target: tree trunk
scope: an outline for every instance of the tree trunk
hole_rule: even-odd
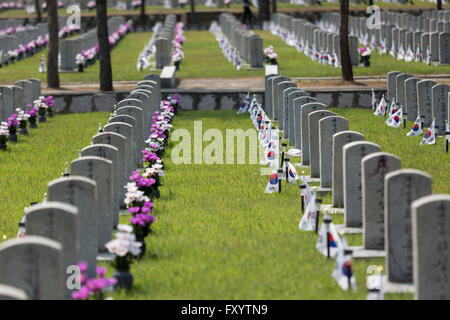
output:
[[[140,18],[142,27],[145,32],[147,26],[146,25],[146,1],[144,0],[142,0],[141,4],[140,13]]]
[[[193,0],[191,0],[189,1],[191,10],[190,17],[191,30],[195,25],[195,28],[197,23],[196,18],[195,5],[195,1]]]
[[[340,37],[340,50],[342,73],[342,79],[346,81],[353,81],[353,73],[350,56],[348,36],[348,29],[349,7],[349,0],[340,0],[340,29],[339,33]]]
[[[437,10],[442,10],[442,0],[438,0],[436,1],[437,3]]]
[[[35,8],[37,16],[37,23],[38,23],[42,22],[42,18],[41,11],[40,1],[39,0],[35,0]]]
[[[271,0],[272,2],[272,13],[276,13],[277,11],[277,5],[276,0]]]
[[[57,11],[57,0],[47,0],[47,19],[49,36],[48,47],[47,70],[47,84],[49,88],[59,88],[60,86],[58,66],[59,44],[59,25]]]
[[[261,21],[270,20],[270,0],[258,0],[259,9],[258,16]]]
[[[107,0],[96,0],[97,28],[97,33],[99,48],[100,75],[100,91],[113,91],[112,76],[111,61],[110,52],[109,37],[107,19]]]
[[[369,0],[369,4],[370,6],[374,5],[374,1],[373,0]]]

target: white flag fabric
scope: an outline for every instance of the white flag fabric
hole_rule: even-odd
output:
[[[345,257],[344,251],[348,248],[347,243],[344,236],[341,240],[341,244],[338,248],[338,250],[335,267],[333,271],[332,276],[337,282],[340,287],[344,290],[349,290],[349,283],[348,279],[350,276],[350,285],[352,289],[356,290],[356,280],[353,273],[351,261],[351,257]]]
[[[269,179],[268,183],[265,190],[265,193],[271,193],[278,192],[279,188],[279,177],[276,171],[274,170],[270,176]]]
[[[306,208],[309,203],[309,202],[312,198],[312,193],[307,181],[306,177],[302,175],[301,178],[301,183],[300,185],[304,187],[301,192],[303,196],[304,206]]]
[[[393,115],[389,116],[387,120],[384,122],[389,126],[395,128],[399,128],[403,120],[403,118],[402,109],[401,108],[395,112]]]
[[[331,221],[329,224],[327,229],[326,223],[323,222],[320,228],[316,245],[316,249],[317,249],[325,256],[327,256],[327,249],[328,245],[327,236],[328,235],[329,244],[330,252],[330,257],[334,258],[337,256],[338,248],[341,245],[339,237],[336,231],[335,225]],[[325,216],[324,219],[328,217],[329,216]]]
[[[391,106],[390,104],[389,114],[388,114],[389,116],[395,114],[397,111],[397,106],[395,100],[395,96],[393,99],[392,97]]]
[[[410,62],[414,59],[414,55],[409,45],[408,47],[404,57],[405,62]]]
[[[420,47],[417,47],[415,57],[415,61],[416,63],[421,61],[421,56]]]
[[[377,107],[377,108],[373,114],[379,117],[384,115],[386,110],[387,106],[384,96],[385,95],[383,95],[381,100]]]
[[[42,57],[40,61],[39,70],[40,73],[42,73],[46,72],[46,67],[44,58]]]
[[[432,64],[431,63],[431,56],[430,51],[428,46],[427,45],[426,56],[424,62],[428,65]]]
[[[429,127],[422,140],[420,143],[420,145],[426,144],[427,145],[435,144],[436,143],[435,134],[435,128],[434,130],[435,124],[435,120],[433,120],[433,121],[430,127]]]
[[[413,126],[409,132],[408,131],[407,136],[418,136],[422,134],[423,133],[422,128],[421,122],[420,119],[420,115],[418,115]]]
[[[302,230],[307,231],[311,231],[315,230],[316,225],[317,209],[315,202],[315,194],[313,194],[313,195],[310,200],[309,200],[299,224],[299,229]]]
[[[400,45],[399,50],[397,56],[397,60],[404,60],[405,56],[405,54],[404,49],[402,45]]]
[[[390,50],[390,55],[395,58],[397,57],[394,44],[393,42]]]
[[[448,123],[446,123],[446,132],[445,130],[446,134],[446,139],[450,144],[450,124]]]

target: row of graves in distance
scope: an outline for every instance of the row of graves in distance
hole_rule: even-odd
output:
[[[310,176],[301,176],[303,214],[299,224],[299,229],[319,232],[319,211],[325,212],[324,222],[319,233],[317,247],[322,254],[338,258],[333,275],[342,289],[357,288],[351,268],[351,256],[358,258],[386,257],[387,276],[382,276],[381,272],[368,280],[369,292],[368,298],[382,298],[385,293],[400,292],[414,292],[416,299],[450,299],[450,284],[446,280],[450,266],[450,255],[447,249],[450,244],[450,194],[437,195],[432,193],[431,175],[415,169],[403,168],[399,157],[382,151],[379,145],[365,140],[364,134],[349,130],[349,121],[328,110],[328,106],[319,102],[297,86],[289,77],[268,74],[265,78],[265,103],[263,107],[254,100],[248,109],[254,124],[260,133],[260,145],[265,148],[265,155],[261,164],[268,165],[271,173],[266,192],[281,192],[281,181],[297,183],[298,178],[295,167],[290,162],[289,156],[301,154],[301,167],[310,167]],[[432,118],[434,109],[424,105],[423,95],[433,96],[432,87],[419,86],[417,92],[419,103],[416,115],[429,112],[425,121]],[[344,233],[363,233],[363,246],[350,247],[346,244]],[[388,90],[388,103],[404,94],[404,87],[396,79],[395,85]],[[323,195],[332,191],[332,204],[323,204],[317,200],[317,195]],[[341,225],[334,225],[330,217],[335,214],[343,214],[345,223]],[[285,140],[297,148],[286,151],[287,143],[281,143],[281,131]],[[319,181],[321,186],[312,188],[307,184]],[[441,109],[437,107],[433,117],[440,117]],[[436,95],[443,87],[434,87]],[[448,98],[438,102],[448,104]],[[414,116],[414,108],[407,110]],[[274,122],[278,122],[278,128],[273,127]]]
[[[371,54],[370,46],[373,51],[377,50],[381,54],[390,54],[398,60],[421,62],[422,61],[428,64],[435,63],[442,65],[450,65],[450,9],[441,11],[424,11],[422,15],[416,16],[409,13],[402,13],[387,11],[380,11],[380,25],[371,27],[372,18],[349,16],[349,42],[350,56],[352,65],[357,66],[359,52],[362,56]],[[338,13],[332,12],[322,13],[322,18],[314,24],[304,19],[292,17],[286,14],[278,13],[272,15],[270,24],[263,26],[274,34],[281,36],[288,45],[296,47],[298,51],[302,51],[313,60],[326,64],[332,64],[331,60],[334,56],[340,62],[339,31],[340,17]],[[359,44],[364,48],[358,49]]]
[[[147,161],[154,161],[145,158],[145,142],[159,141],[160,133],[154,131],[148,138],[148,134],[158,123],[163,111],[160,80],[157,75],[147,75],[127,97],[118,103],[108,122],[92,139],[92,144],[79,151],[79,157],[71,162],[70,175],[67,169],[64,176],[50,182],[43,203],[34,203],[25,211],[25,215],[20,224],[18,238],[5,241],[0,245],[0,299],[70,299],[83,295],[76,286],[70,286],[72,274],[70,270],[78,265],[87,278],[96,280],[96,274],[102,278],[104,272],[96,269],[97,261],[115,259],[116,273],[115,280],[103,279],[108,281],[107,285],[123,282],[123,287],[130,288],[129,277],[125,278],[121,276],[130,270],[123,270],[118,261],[124,261],[119,249],[134,255],[140,254],[143,245],[130,240],[134,234],[126,235],[132,228],[119,224],[119,209],[128,209],[131,214],[130,205],[136,206],[144,194],[129,189],[127,183]],[[122,238],[120,246],[116,248],[111,243],[113,231],[116,226]],[[124,242],[128,247],[120,247]],[[164,150],[161,143],[159,150]],[[159,137],[153,139],[154,134]],[[162,168],[161,162],[158,168]]]

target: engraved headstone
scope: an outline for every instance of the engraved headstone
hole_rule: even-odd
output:
[[[308,117],[310,113],[319,110],[326,110],[327,106],[324,104],[316,102],[307,103],[302,105],[300,114],[301,130],[301,139],[302,161],[302,165],[310,165],[309,146],[309,119]]]

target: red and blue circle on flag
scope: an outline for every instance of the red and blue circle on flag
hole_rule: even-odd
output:
[[[278,184],[278,174],[274,173],[270,176],[270,181],[269,179],[270,184],[274,185]]]
[[[268,152],[268,159],[270,160],[274,160],[275,158],[275,152],[272,150]]]

